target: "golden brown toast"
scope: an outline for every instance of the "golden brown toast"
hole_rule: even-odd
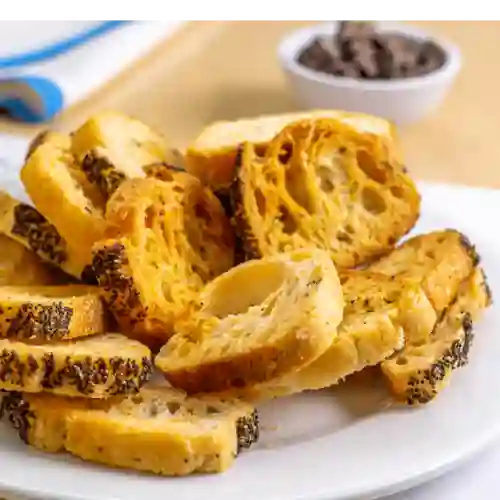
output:
[[[107,328],[106,316],[99,288],[80,285],[71,285],[67,286],[0,286],[0,337],[8,338],[14,340],[45,342],[65,340],[78,337],[83,337],[105,332]]]
[[[421,285],[439,315],[446,308],[456,295],[458,287],[463,280],[468,277],[474,268],[478,265],[480,258],[471,242],[464,234],[452,229],[437,231],[412,237],[403,243],[391,253],[369,266],[370,271],[384,274],[388,276],[397,276]]]
[[[45,391],[61,395],[101,398],[115,395],[136,393],[150,377],[153,370],[150,350],[145,346],[116,332],[73,340],[46,344],[34,344],[0,338],[0,389],[10,391],[39,392]]]
[[[78,279],[82,278],[85,269],[86,261],[81,259],[80,255],[72,250],[53,224],[52,224],[35,208],[12,197],[4,191],[0,191],[0,233],[14,240],[33,252],[44,261],[63,270],[68,274]],[[84,275],[82,280],[92,284],[93,280]]]
[[[445,309],[442,317],[434,330],[430,341],[419,345],[415,343],[406,347],[403,351],[391,359],[382,363],[382,369],[389,382],[392,392],[397,399],[410,405],[424,404],[432,401],[443,388],[447,386],[452,371],[467,364],[468,358],[474,335],[473,328],[473,322],[481,317],[482,313],[491,303],[491,293],[488,287],[484,273],[480,267],[476,267],[469,276],[460,284],[456,297],[451,305]]]
[[[174,324],[196,298],[205,283],[230,268],[234,261],[234,244],[228,219],[215,195],[196,178],[186,173],[170,172],[171,180],[137,179],[127,181],[120,186],[108,202],[106,221],[108,225],[107,238],[97,243],[94,248],[93,268],[110,308],[124,331],[149,345],[154,349],[159,348],[173,333]]]
[[[299,250],[241,264],[215,279],[202,291],[200,299],[202,306],[179,332],[170,339],[155,358],[155,365],[172,385],[191,393],[220,392],[232,389],[241,389],[284,376],[309,364],[325,352],[337,336],[337,327],[342,318],[343,304],[342,289],[334,266],[327,252],[319,250]]]
[[[242,149],[235,179],[230,189],[235,228],[247,255],[251,257],[265,256],[297,248],[315,246],[329,251],[338,269],[351,268],[370,261],[392,249],[398,240],[412,228],[419,216],[420,197],[414,184],[407,174],[391,143],[383,137],[361,133],[343,122],[332,119],[295,122],[281,131],[270,143],[262,155],[248,142]]]
[[[182,393],[168,388],[153,388],[145,387],[135,396],[100,401],[30,394],[12,393],[4,397],[2,404],[2,413],[17,431],[24,442],[47,452],[57,452],[66,451],[83,459],[116,467],[120,467],[169,476],[182,476],[194,473],[215,473],[227,470],[241,451],[249,447],[259,439],[259,422],[257,413],[254,408],[242,402],[218,399],[213,397],[189,398]]]
[[[56,268],[45,263],[32,251],[28,249],[20,243],[5,235],[0,233],[0,286],[4,286],[9,285],[13,286],[40,285],[40,286],[61,284],[67,281],[62,273],[57,270]]]
[[[217,121],[207,126],[188,147],[186,151],[186,169],[217,190],[229,186],[235,176],[235,161],[239,147],[244,143],[250,143],[258,151],[264,151],[267,146],[282,129],[297,121],[308,120],[314,120],[320,118],[334,118],[355,128],[361,133],[373,134],[377,136],[383,137],[389,141],[395,141],[395,129],[389,122],[381,118],[364,114],[347,112],[339,110],[318,110],[261,116],[231,121]]]

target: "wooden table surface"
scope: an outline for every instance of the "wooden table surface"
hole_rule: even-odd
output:
[[[54,125],[63,128],[75,126],[96,110],[110,108],[131,114],[162,130],[174,144],[182,147],[206,124],[214,120],[293,110],[294,106],[276,59],[275,50],[280,38],[288,31],[307,23],[299,22],[192,22],[147,57],[81,103],[61,115]],[[463,69],[445,103],[434,115],[417,124],[400,130],[407,163],[417,178],[500,187],[500,66],[495,55],[500,44],[500,22],[419,22],[413,23],[446,37],[460,46],[463,52]],[[34,127],[14,125],[0,122],[0,129],[15,129],[32,134]]]

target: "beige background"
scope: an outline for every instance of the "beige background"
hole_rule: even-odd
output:
[[[292,110],[293,104],[275,57],[275,49],[281,37],[288,31],[306,23],[276,22],[243,22],[221,23],[192,23],[146,58],[80,104],[66,111],[53,125],[59,127],[74,127],[94,111],[105,108],[112,108],[134,115],[165,132],[175,144],[182,146],[195,136],[201,127],[213,120]],[[436,114],[418,124],[400,131],[408,164],[418,178],[500,187],[500,63],[497,56],[500,45],[500,22],[466,23],[444,22],[413,22],[460,45],[463,52],[464,67],[444,105]],[[0,122],[0,130],[15,130],[30,134],[44,127],[14,125],[7,121]]]
[[[73,126],[98,109],[111,108],[132,114],[165,132],[176,145],[182,146],[199,131],[202,126],[213,120],[292,110],[294,106],[276,60],[275,49],[281,37],[290,30],[308,23],[286,22],[198,22],[189,24],[173,38],[83,102],[65,112],[57,121],[57,126]],[[500,22],[416,22],[436,34],[442,34],[460,46],[463,52],[464,66],[451,93],[437,113],[421,122],[400,130],[408,165],[418,178],[500,187],[500,64],[497,53],[500,42]],[[32,134],[33,128],[25,126],[15,126],[21,131]],[[0,123],[0,129],[12,128],[12,123]]]

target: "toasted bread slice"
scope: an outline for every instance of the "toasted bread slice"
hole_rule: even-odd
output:
[[[63,270],[70,275],[79,279],[83,278],[85,282],[93,283],[84,272],[87,259],[81,259],[80,254],[72,250],[53,224],[48,221],[44,216],[33,207],[14,198],[4,191],[0,191],[0,232],[32,251],[44,261],[53,265]]]
[[[259,424],[257,412],[249,405],[236,401],[226,401],[214,398],[187,398],[183,393],[167,388],[143,388],[139,394],[131,397],[101,401],[30,394],[12,393],[4,397],[2,405],[3,413],[17,431],[24,442],[47,452],[57,452],[66,451],[83,459],[112,466],[145,471],[168,476],[181,476],[199,472],[212,473],[226,471],[231,465],[235,457],[244,449],[248,448],[259,439]]]
[[[103,212],[104,200],[97,188],[88,181],[73,157],[71,150],[71,140],[68,136],[65,142],[57,136],[53,135],[35,149],[29,157],[21,170],[21,179],[28,194],[39,212],[56,227],[59,234],[65,240],[70,252],[76,255],[75,259],[86,264],[91,263],[91,252],[92,244],[103,236],[105,225]]]
[[[433,400],[437,395],[448,383],[452,371],[467,364],[470,349],[473,339],[473,322],[481,317],[482,313],[491,303],[491,293],[488,287],[484,273],[480,267],[476,267],[468,278],[461,283],[455,300],[445,311],[444,315],[436,326],[430,341],[421,345],[410,345],[393,358],[382,363],[382,369],[389,382],[392,391],[396,398],[410,405],[424,404]]]
[[[92,287],[81,285],[71,285],[67,286],[8,286],[0,287],[0,336],[14,340],[33,341],[37,342],[66,340],[72,338],[88,336],[106,331],[106,319],[100,291],[97,287]]]
[[[303,367],[325,352],[335,339],[337,327],[341,320],[344,303],[340,283],[334,266],[326,251],[310,250],[289,253],[243,263],[217,278],[206,286],[201,295],[202,307],[183,328],[185,332],[174,335],[155,358],[155,363],[172,385],[191,393],[216,392],[234,389],[240,389],[280,377]]]
[[[120,334],[109,333],[75,340],[39,345],[6,339],[0,339],[0,389],[11,391],[38,392],[44,391],[62,395],[102,398],[114,395],[136,393],[152,374],[151,353],[147,347]]]
[[[264,155],[260,156],[253,146],[246,144],[242,151],[241,160],[231,191],[235,225],[245,251],[251,257],[266,256],[292,249],[314,246],[328,250],[338,269],[351,268],[370,261],[393,248],[397,241],[411,229],[419,216],[420,198],[415,186],[392,149],[392,145],[379,136],[362,134],[345,124],[333,119],[297,122],[287,127],[271,141]]]
[[[455,230],[450,229],[442,231],[436,231],[410,238],[402,244],[391,253],[369,266],[370,271],[384,274],[388,276],[396,276],[420,284],[439,315],[455,297],[460,283],[469,276],[475,266],[477,266],[480,260],[475,248],[466,236]]]
[[[350,315],[343,320],[338,329],[338,333],[330,347],[317,359],[300,370],[262,384],[251,387],[243,393],[245,397],[254,400],[263,400],[277,397],[281,397],[309,390],[316,390],[326,388],[340,383],[348,376],[371,366],[377,365],[403,347],[404,343],[404,332],[401,326],[396,321],[398,312],[395,307],[392,311],[376,312],[361,314]]]
[[[172,335],[174,325],[178,318],[193,301],[206,282],[230,268],[234,261],[234,244],[229,223],[217,198],[194,177],[185,173],[171,172],[171,182],[154,179],[134,179],[123,183],[109,200],[106,216],[109,238],[96,243],[94,250],[93,268],[100,284],[103,288],[108,305],[124,331],[146,343],[156,350]]]
[[[252,388],[246,392],[244,396],[259,400],[301,392],[307,390],[317,390],[337,384],[347,377],[368,367],[378,365],[396,352],[402,349],[407,339],[428,339],[435,325],[436,313],[422,290],[416,285],[375,273],[363,271],[350,271],[341,275],[341,281],[345,304],[342,321],[332,345],[317,359],[302,369],[280,378]]]
[[[278,133],[293,122],[305,120],[312,120],[320,118],[333,118],[350,125],[360,132],[382,136],[391,141],[395,139],[395,129],[389,122],[381,118],[358,113],[354,113],[337,110],[312,110],[310,111],[261,116],[233,121],[219,121],[208,125],[186,150],[186,169],[214,188],[219,189],[229,186],[235,176],[235,161],[238,149],[242,143],[249,143],[255,147],[257,151],[263,151]]]
[[[62,273],[58,272],[55,268],[46,264],[33,252],[18,242],[5,235],[0,233],[0,286],[13,285],[13,286],[40,285],[40,286],[61,284],[65,281]]]

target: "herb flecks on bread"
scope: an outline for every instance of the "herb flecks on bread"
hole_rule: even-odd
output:
[[[248,387],[295,371],[312,362],[327,350],[337,336],[337,327],[342,318],[343,296],[336,270],[327,253],[321,250],[299,250],[241,264],[209,283],[200,295],[202,306],[182,327],[184,331],[174,335],[155,358],[155,363],[172,385],[192,393],[215,392]]]

